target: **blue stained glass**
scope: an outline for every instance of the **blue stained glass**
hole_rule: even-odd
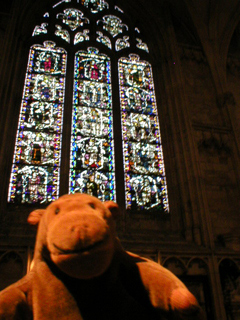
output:
[[[80,51],[75,55],[75,70],[73,107],[72,128],[70,174],[70,192],[86,192],[98,197],[103,201],[110,200],[115,200],[115,175],[113,145],[112,101],[111,88],[110,59],[105,55],[99,54],[97,49],[89,47],[88,52]]]

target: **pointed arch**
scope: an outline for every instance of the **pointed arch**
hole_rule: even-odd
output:
[[[180,276],[187,273],[187,268],[184,262],[181,258],[172,256],[164,260],[162,264],[164,267],[168,269],[176,275]]]

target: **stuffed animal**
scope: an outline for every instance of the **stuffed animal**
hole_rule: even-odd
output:
[[[31,213],[28,219],[29,223],[38,226],[32,269],[26,276],[0,293],[0,320],[54,320],[126,320],[195,319],[203,319],[201,311],[195,298],[178,278],[166,269],[156,263],[123,250],[116,234],[114,221],[120,212],[116,203],[109,201],[104,203],[94,197],[84,194],[63,195],[44,210],[36,210]]]

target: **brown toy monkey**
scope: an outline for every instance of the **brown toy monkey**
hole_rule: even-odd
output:
[[[201,311],[195,298],[178,278],[166,269],[156,263],[123,250],[119,241],[116,236],[114,221],[119,212],[117,204],[111,201],[103,203],[96,198],[85,194],[64,195],[51,204],[44,210],[33,211],[28,218],[28,222],[36,226],[39,222],[34,255],[34,263],[30,272],[23,278],[0,293],[0,320],[56,320],[120,320],[195,319],[203,319]]]

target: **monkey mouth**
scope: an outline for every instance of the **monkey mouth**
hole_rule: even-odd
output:
[[[105,244],[106,244],[108,236],[104,238],[104,239],[89,245],[81,246],[82,247],[78,246],[77,248],[72,249],[65,249],[60,247],[54,243],[53,244],[54,249],[56,249],[58,255],[68,255],[81,254],[92,251],[96,249],[97,249]]]

